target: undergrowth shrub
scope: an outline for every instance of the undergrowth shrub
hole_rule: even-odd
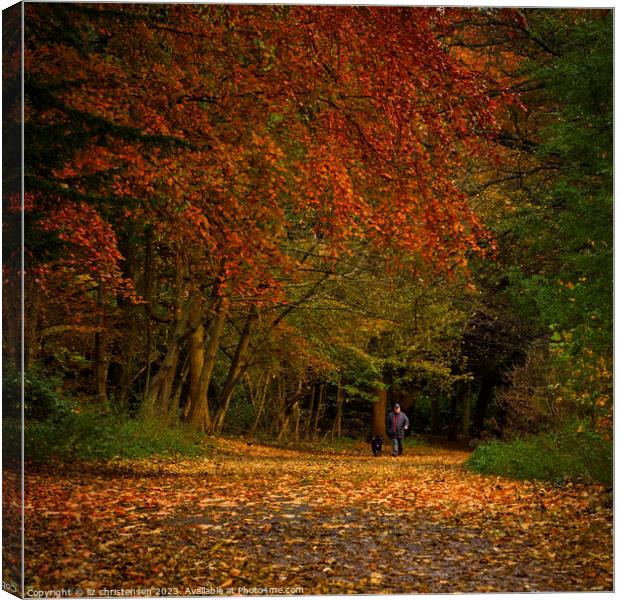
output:
[[[526,480],[543,480],[561,482],[569,480],[581,480],[594,481],[610,485],[613,477],[613,445],[611,440],[606,440],[599,433],[585,428],[583,424],[573,421],[565,424],[560,430],[521,437],[505,442],[497,440],[478,446],[467,462],[467,466],[473,471],[483,474],[491,474]]]
[[[123,415],[101,414],[90,409],[59,416],[55,415],[43,421],[32,421],[27,423],[25,429],[25,451],[27,459],[37,462],[44,462],[54,459],[66,460],[79,459],[142,458],[154,455],[198,455],[201,451],[201,436],[187,427],[179,425],[174,427],[157,422],[132,420]]]

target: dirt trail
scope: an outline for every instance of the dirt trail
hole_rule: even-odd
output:
[[[400,458],[370,456],[365,446],[343,453],[300,452],[220,440],[210,457],[192,460],[122,462],[106,467],[65,469],[62,473],[32,474],[27,477],[27,519],[26,582],[29,589],[70,589],[77,595],[107,589],[126,590],[126,596],[149,587],[163,595],[205,595],[221,589],[249,595],[271,588],[271,592],[315,594],[356,592],[361,593],[612,590],[612,517],[608,499],[600,487],[573,485],[559,487],[473,475],[463,468],[466,452],[415,447]]]

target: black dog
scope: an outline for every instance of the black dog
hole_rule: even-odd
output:
[[[383,442],[383,437],[378,435],[374,437],[373,437],[371,441],[371,446],[373,455],[376,456],[380,456],[381,454]]]

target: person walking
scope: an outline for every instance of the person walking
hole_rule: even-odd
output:
[[[401,412],[400,406],[397,402],[393,408],[392,412],[388,414],[387,421],[387,433],[392,441],[392,456],[402,455],[403,451],[403,441],[405,432],[409,427],[409,420],[405,413]]]

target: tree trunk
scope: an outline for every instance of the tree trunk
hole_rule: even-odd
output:
[[[185,339],[199,324],[190,320],[190,315],[194,314],[194,306],[197,301],[196,297],[190,299],[180,313],[176,323],[172,337],[168,344],[167,352],[157,373],[152,377],[147,395],[141,408],[141,416],[147,419],[151,418],[168,419],[170,400],[182,343]]]
[[[148,231],[145,251],[144,274],[144,291],[146,323],[145,324],[146,350],[146,374],[144,392],[144,403],[150,394],[152,355],[152,327],[151,316],[153,296],[153,270],[152,266],[153,260],[153,247],[152,232]]]
[[[152,379],[148,396],[144,401],[141,413],[144,418],[156,418],[167,419],[168,415],[170,399],[174,380],[176,375],[177,365],[180,352],[180,347],[179,343],[173,340],[170,343],[165,357],[157,373]]]
[[[326,393],[326,384],[320,384],[318,397],[317,399],[315,412],[312,430],[312,438],[317,439],[319,436],[319,422],[324,404]]]
[[[290,415],[287,409],[286,398],[286,388],[283,375],[278,375],[278,416],[279,414],[278,433],[276,439],[277,441],[281,441],[285,437],[288,432],[288,427]]]
[[[134,335],[135,332],[133,327],[130,332],[128,343],[126,347],[126,354],[125,359],[121,366],[121,372],[116,393],[116,403],[119,409],[125,413],[129,410],[129,398],[132,385],[132,376],[134,365],[134,360],[137,348],[137,341]]]
[[[97,302],[99,314],[98,323],[98,330],[95,335],[94,378],[97,400],[100,406],[107,409],[107,375],[109,362],[107,358],[107,342],[105,312],[105,287],[103,281],[100,280],[98,285],[97,294]]]
[[[490,376],[485,376],[482,380],[474,415],[474,425],[478,437],[484,428],[484,423],[493,388],[493,382]]]
[[[286,395],[286,381],[283,375],[280,380],[279,390],[280,422],[279,430],[277,440],[281,441],[289,434],[291,419],[294,419],[295,425],[294,433],[296,442],[299,441],[300,412],[300,399],[302,395],[303,383],[303,378],[298,379],[298,388],[291,397],[287,400]]]
[[[257,410],[255,418],[253,423],[248,433],[248,437],[253,437],[258,426],[262,415],[265,403],[270,380],[270,375],[266,375],[262,387],[261,391],[257,395]]]
[[[258,317],[258,313],[255,305],[252,305],[249,312],[233,358],[230,366],[227,378],[220,396],[219,407],[213,420],[212,431],[217,434],[221,433],[233,393],[237,384],[245,369],[243,362],[247,353],[254,324]]]
[[[129,414],[129,400],[133,381],[136,357],[142,346],[143,336],[140,330],[142,307],[134,304],[128,299],[118,299],[118,306],[127,312],[130,324],[127,336],[123,339],[122,356],[119,366],[119,373],[114,393],[116,406],[122,413]],[[127,243],[120,248],[122,254],[125,258],[123,269],[124,275],[133,281],[136,281],[135,263],[136,259],[135,244]],[[110,373],[108,369],[108,386],[110,383]]]
[[[467,383],[462,384],[461,397],[462,410],[461,427],[461,434],[465,436],[469,440],[469,432],[471,416],[471,406],[470,385],[471,384]]]
[[[332,431],[332,435],[338,437],[342,437],[342,423],[343,401],[343,396],[341,383],[339,382],[337,385],[336,410],[336,414]]]
[[[288,435],[290,418],[290,414],[285,414],[282,418],[279,428],[278,434],[276,438],[276,442],[280,442]]]
[[[372,403],[372,436],[380,436],[387,437],[386,426],[387,396],[387,389],[377,389],[377,400]]]
[[[133,376],[136,356],[140,348],[141,334],[138,324],[138,312],[135,307],[130,309],[132,316],[129,332],[124,349],[124,353],[118,385],[115,393],[117,406],[122,412],[129,412],[129,400],[133,382]]]
[[[190,339],[190,384],[189,401],[190,405],[187,417],[188,424],[201,431],[210,431],[212,424],[208,401],[208,391],[216,362],[220,341],[223,333],[228,311],[225,305],[221,301],[216,304],[215,313],[209,328],[209,340],[205,353],[204,346],[204,329],[201,323]]]
[[[171,401],[169,412],[169,415],[176,423],[178,418],[177,414],[180,406],[181,394],[189,373],[189,355],[187,355],[181,370],[181,374]]]
[[[308,440],[312,439],[312,426],[314,417],[315,395],[316,397],[317,388],[316,384],[313,384],[311,390],[310,399],[310,403],[307,421],[304,428],[305,430],[305,436]]]
[[[188,398],[188,408],[191,410],[195,405],[198,400],[198,390],[200,382],[200,378],[205,360],[205,353],[204,340],[205,330],[204,326],[201,322],[196,330],[189,336],[188,345],[188,361],[190,384]]]
[[[293,411],[295,423],[294,438],[296,444],[298,444],[300,440],[300,410],[299,401],[296,401],[293,408]]]

